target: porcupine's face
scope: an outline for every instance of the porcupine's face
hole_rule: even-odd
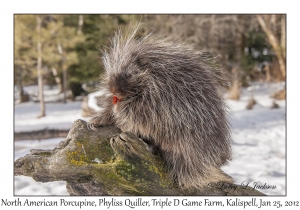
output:
[[[108,84],[110,92],[113,94],[114,100],[113,98],[113,103],[115,104],[118,102],[127,98],[129,93],[130,89],[132,89],[130,84],[128,83],[130,79],[131,76],[127,74],[119,74],[110,79]]]
[[[110,76],[108,84],[108,87],[110,91],[113,95],[113,104],[115,104],[121,101],[125,101],[134,97],[138,96],[143,90],[143,86],[144,80],[143,76],[144,74],[135,61],[130,64],[126,66],[120,67],[120,69]]]

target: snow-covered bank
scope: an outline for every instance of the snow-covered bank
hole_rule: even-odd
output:
[[[17,195],[69,195],[66,189],[66,182],[62,181],[43,183],[37,182],[30,177],[22,176],[16,176],[14,184],[15,189],[14,194]],[[54,139],[44,140],[40,141],[36,140],[27,140],[19,141],[15,142],[15,155],[14,153],[15,160],[26,155],[26,154],[30,153],[30,149],[42,148],[45,149],[52,149],[58,146],[59,142],[64,140],[64,138],[56,138]]]
[[[257,181],[261,185],[275,186],[275,189],[262,189],[261,191],[269,195],[285,195],[285,190],[286,182],[285,178],[286,174],[286,155],[285,132],[285,107],[281,107],[278,109],[271,110],[268,108],[260,107],[256,107],[252,110],[248,111],[237,111],[232,114],[233,134],[233,160],[229,166],[224,167],[224,171],[229,174],[235,179],[237,184],[245,184],[249,183],[249,186],[254,186]]]
[[[36,130],[40,130],[45,128],[54,129],[54,128],[59,129],[69,129],[73,122],[77,119],[82,119],[87,120],[90,118],[85,118],[81,116],[81,101],[77,101],[73,102],[69,102],[65,104],[63,103],[45,103],[46,109],[46,116],[41,118],[36,118],[39,114],[39,103],[29,102],[19,104],[15,106],[15,132],[27,131]]]
[[[274,92],[282,88],[285,84],[261,84],[257,83],[250,87],[243,89],[240,101],[235,101],[227,100],[231,110],[231,122],[233,126],[232,132],[233,136],[233,152],[234,156],[232,162],[227,166],[222,169],[236,180],[236,184],[248,184],[253,187],[256,181],[260,185],[264,185],[275,186],[275,189],[259,189],[260,191],[269,195],[285,195],[286,181],[286,109],[285,100],[275,102],[280,105],[278,109],[269,109],[273,101],[269,96]],[[35,130],[46,127],[53,128],[69,128],[74,120],[80,118],[86,120],[90,118],[81,118],[81,106],[80,102],[73,102],[65,104],[59,103],[46,104],[46,109],[47,115],[45,118],[37,119],[39,111],[39,105],[30,102],[22,104],[15,105],[15,131]],[[15,195],[66,195],[65,182],[41,183],[37,183],[30,178],[26,177],[15,177]],[[41,148],[46,149],[56,147],[61,139],[49,139],[51,140],[33,141],[21,141],[15,142],[15,159],[28,153],[31,148]],[[258,103],[252,110],[246,110],[245,107],[252,94]]]
[[[227,100],[228,104],[231,109],[231,117],[233,140],[233,161],[227,166],[223,168],[225,172],[232,176],[235,180],[237,184],[249,184],[252,188],[256,184],[262,186],[270,189],[258,189],[262,192],[268,195],[286,195],[286,105],[286,100],[276,101],[279,106],[279,109],[270,109],[273,99],[269,97],[273,93],[284,88],[284,83],[275,84],[261,83],[263,84],[256,83],[250,87],[242,89],[241,100],[237,101]],[[257,103],[251,111],[245,109],[249,99],[253,96]]]

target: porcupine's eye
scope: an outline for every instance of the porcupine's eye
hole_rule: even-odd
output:
[[[115,104],[122,100],[122,99],[117,97],[117,96],[114,95],[113,98],[112,103]]]
[[[119,89],[119,86],[117,85],[111,85],[110,90],[113,95],[112,100],[112,104],[116,104],[122,100],[125,96]]]
[[[110,91],[113,95],[112,103],[115,104],[122,100],[127,98],[129,94],[132,90],[132,86],[130,83],[130,76],[127,74],[120,74],[118,75],[117,75],[112,79],[109,82],[109,89]]]

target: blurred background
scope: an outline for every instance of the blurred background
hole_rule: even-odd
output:
[[[110,41],[119,28],[126,30],[129,24],[135,24],[139,22],[146,24],[148,31],[168,37],[193,46],[197,50],[208,50],[209,56],[214,57],[222,71],[223,76],[228,79],[226,97],[230,110],[233,129],[233,139],[234,159],[231,165],[224,167],[224,171],[235,178],[236,183],[240,184],[245,181],[251,184],[257,182],[275,187],[275,189],[263,189],[265,193],[272,195],[285,195],[285,121],[286,111],[285,107],[286,91],[286,14],[273,14],[263,15],[251,14],[173,15],[138,15],[71,14],[65,15],[61,14],[25,15],[14,15],[14,98],[15,106],[14,113],[15,151],[15,159],[28,153],[31,148],[53,149],[67,134],[73,121],[80,118],[88,121],[93,113],[100,109],[96,104],[96,97],[102,94],[97,88],[99,77],[104,71],[101,58],[103,49],[110,46]],[[15,195],[67,195],[64,182],[59,182],[42,184],[34,182],[31,178],[23,177],[15,177]]]

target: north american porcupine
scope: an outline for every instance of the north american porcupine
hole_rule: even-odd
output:
[[[167,165],[171,176],[181,188],[199,188],[211,182],[233,182],[232,178],[222,172],[220,167],[228,162],[231,158],[231,137],[227,114],[227,108],[223,98],[222,86],[218,82],[216,70],[206,64],[203,53],[176,42],[171,42],[164,38],[150,35],[137,38],[138,26],[124,35],[119,31],[115,36],[112,42],[112,46],[109,50],[104,52],[103,61],[106,73],[102,79],[101,88],[112,94],[105,99],[105,109],[98,113],[89,123],[90,128],[114,124],[123,131],[130,131],[158,149]]]

